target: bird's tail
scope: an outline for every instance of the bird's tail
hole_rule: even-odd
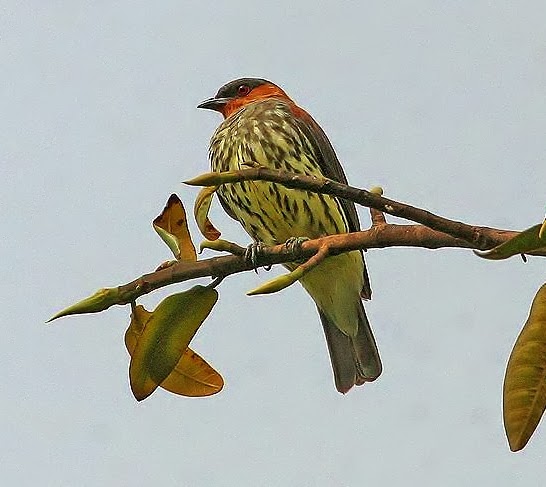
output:
[[[319,308],[319,312],[327,343],[334,375],[335,384],[338,391],[345,394],[355,385],[359,385],[373,381],[378,378],[382,371],[382,366],[379,354],[371,328],[361,301],[359,302],[358,316],[359,320],[357,332],[354,336],[349,336],[343,333]]]

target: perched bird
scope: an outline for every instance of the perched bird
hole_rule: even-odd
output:
[[[220,112],[225,119],[212,136],[209,152],[212,171],[238,170],[256,164],[273,169],[278,169],[311,176],[325,177],[347,184],[346,177],[330,142],[316,121],[293,101],[281,88],[266,80],[254,78],[241,78],[223,85],[214,97],[203,102],[197,107]],[[375,380],[381,373],[382,367],[375,341],[360,298],[371,299],[371,290],[362,252],[354,251],[327,258],[299,280],[317,305],[327,342],[337,390],[343,394],[356,385]],[[296,189],[290,189],[278,184],[259,181],[246,181],[221,186],[217,192],[222,206],[227,213],[241,224],[254,241],[270,245],[280,244],[295,237],[319,238],[326,235],[358,231],[360,227],[354,202]],[[294,263],[287,268],[296,268]]]

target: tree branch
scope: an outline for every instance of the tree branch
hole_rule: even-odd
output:
[[[258,266],[265,266],[287,263],[312,257],[324,243],[329,247],[331,255],[335,255],[352,250],[394,247],[411,247],[432,249],[447,248],[475,248],[467,241],[431,229],[421,225],[405,225],[383,224],[363,231],[329,236],[304,242],[299,252],[289,251],[284,244],[264,248],[259,257]],[[255,269],[244,257],[244,248],[231,244],[234,255],[215,257],[194,262],[178,261],[166,268],[142,276],[128,283],[118,287],[119,297],[119,304],[127,304],[148,293],[165,286],[202,277],[225,277],[238,273]],[[495,245],[503,242],[519,234],[518,232],[479,227]]]
[[[259,256],[258,267],[304,260],[313,256],[321,247],[328,246],[330,256],[353,250],[394,247],[411,247],[432,249],[447,248],[460,248],[486,250],[494,247],[516,236],[521,232],[470,225],[447,219],[422,209],[386,198],[362,189],[347,186],[325,178],[320,179],[303,175],[270,170],[260,167],[227,173],[207,173],[186,183],[191,185],[210,186],[239,182],[245,180],[260,180],[278,183],[289,187],[331,195],[353,201],[358,204],[369,207],[372,214],[372,227],[363,231],[329,236],[304,242],[298,250],[288,250],[284,244],[264,248]],[[133,302],[139,297],[164,286],[203,277],[222,278],[255,268],[244,257],[245,249],[235,244],[222,241],[222,248],[233,254],[196,261],[176,261],[172,264],[142,276],[126,284],[110,289],[110,301],[102,309],[115,304],[121,305]],[[389,224],[385,223],[383,212],[420,223],[408,225]],[[530,254],[546,256],[546,250],[541,250]]]
[[[290,188],[299,189],[330,195],[346,199],[375,210],[419,223],[435,230],[469,242],[474,249],[486,250],[498,244],[498,230],[470,225],[447,219],[420,208],[392,200],[366,190],[353,187],[325,178],[320,178],[259,167],[254,167],[247,169],[222,173],[206,173],[185,183],[191,185],[208,186],[252,180],[259,180],[278,183]]]

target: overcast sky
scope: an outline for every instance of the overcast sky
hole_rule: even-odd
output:
[[[486,262],[463,250],[381,249],[366,253],[375,297],[367,307],[384,363],[382,378],[342,396],[335,391],[326,347],[315,305],[298,285],[270,297],[247,297],[244,293],[279,271],[241,274],[221,283],[219,303],[191,345],[222,373],[227,383],[220,395],[202,399],[184,398],[159,390],[140,404],[132,396],[128,382],[128,356],[122,343],[130,309],[119,306],[101,314],[68,318],[44,325],[55,312],[103,287],[126,283],[171,257],[150,224],[173,191],[191,208],[197,191],[180,182],[208,170],[207,144],[220,116],[196,109],[196,105],[232,78],[251,75],[272,79],[315,116],[330,137],[353,186],[383,186],[386,195],[468,223],[514,229],[528,228],[544,218],[546,169],[546,4],[542,1],[514,2],[347,1],[213,2],[59,2],[9,1],[0,2],[1,113],[0,122],[0,199],[3,233],[0,246],[3,389],[0,397],[1,485],[102,486],[186,485],[190,486],[537,485],[544,481],[546,430],[541,425],[523,453],[510,454],[502,425],[501,390],[506,361],[537,289],[546,281],[545,260]],[[250,239],[218,208],[211,215],[225,237],[246,245]],[[180,285],[141,300],[150,309],[165,295],[188,287]],[[367,209],[360,210],[364,227],[369,221]]]

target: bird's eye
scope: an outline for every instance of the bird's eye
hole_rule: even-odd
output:
[[[238,96],[244,96],[248,95],[250,91],[250,87],[247,85],[240,85],[237,90]]]

